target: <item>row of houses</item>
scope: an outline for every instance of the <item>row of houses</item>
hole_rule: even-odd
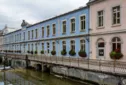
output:
[[[125,58],[126,52],[125,54],[126,40],[125,38],[126,34],[126,26],[125,21],[126,23],[126,16],[125,18],[126,12],[125,10],[126,6],[126,1],[124,0],[89,0],[89,1],[85,7],[81,7],[72,11],[56,16],[40,22],[31,25],[24,20],[23,19],[22,25],[21,23],[22,28],[18,30],[4,34],[3,37],[3,44],[1,44],[0,49],[5,52],[16,53],[33,53],[40,55],[41,53],[50,56],[51,56],[53,52],[56,56],[63,56],[63,53],[65,53],[64,56],[69,57],[67,56],[75,57],[75,58],[80,56],[79,54],[80,50],[86,51],[85,52],[87,57],[85,58],[96,59],[102,59],[109,60],[110,58],[110,52],[119,49],[121,53],[122,53],[124,57],[120,60],[124,60]]]

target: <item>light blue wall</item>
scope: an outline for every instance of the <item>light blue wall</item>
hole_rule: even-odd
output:
[[[23,53],[24,44],[25,42],[26,48],[25,46],[26,50],[27,53],[28,48],[28,44],[30,44],[30,48],[32,43],[33,43],[35,47],[35,43],[38,43],[38,46],[39,54],[42,48],[41,42],[42,44],[42,42],[46,43],[44,45],[45,51],[47,51],[47,42],[50,42],[50,53],[52,50],[52,41],[57,41],[59,42],[59,44],[56,42],[56,53],[57,51],[56,55],[59,56],[61,56],[61,53],[60,55],[62,48],[62,40],[66,40],[67,54],[66,56],[69,56],[70,46],[70,40],[75,40],[76,48],[76,56],[74,57],[78,57],[78,53],[80,49],[80,38],[83,39],[85,39],[86,43],[85,42],[86,46],[86,53],[89,54],[89,46],[88,37],[85,37],[85,35],[89,33],[89,10],[86,6],[85,8],[81,9],[78,10],[64,15],[45,22],[43,22],[39,24],[34,25],[29,27],[24,30],[23,29],[9,34],[4,36],[7,37],[13,35],[14,35],[15,38],[15,34],[20,34],[21,32],[21,41],[19,41],[15,43],[12,44],[15,45],[21,45],[21,49]],[[81,32],[80,29],[80,17],[81,15],[85,15],[86,17],[86,28],[84,32]],[[75,33],[72,33],[71,35],[70,28],[70,20],[71,18],[75,18],[76,22],[75,23]],[[62,21],[65,20],[66,20],[67,24],[65,25],[67,26],[66,30],[66,34],[64,36],[62,33]],[[54,38],[75,36],[79,36],[77,35],[83,35],[82,37],[68,38],[60,39],[56,40],[52,38]],[[54,37],[52,34],[52,24],[56,24],[56,34]],[[50,28],[50,35],[51,36],[47,37],[47,31],[46,29],[49,24]],[[35,37],[35,29],[38,29],[38,37],[36,40]],[[31,30],[34,30],[34,39],[31,39]],[[44,27],[44,34],[45,34],[43,38],[42,37],[42,27]],[[28,31],[30,31],[30,40],[28,40]],[[25,32],[25,41],[24,43],[23,36],[23,32]],[[5,44],[10,45],[9,41],[8,43]],[[47,39],[51,39],[52,40],[47,40]],[[15,39],[12,40],[15,41]],[[28,42],[31,41],[33,42]],[[20,44],[18,43],[21,42]],[[43,40],[44,38],[44,42]],[[38,40],[40,41],[37,41]]]

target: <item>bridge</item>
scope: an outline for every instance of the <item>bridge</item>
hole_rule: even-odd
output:
[[[62,57],[64,56],[60,57],[53,56],[39,55],[31,55],[27,54],[29,55],[17,54],[3,54],[5,57],[14,59],[27,60],[35,62],[38,62],[48,64],[60,66],[64,66],[67,67],[80,69],[94,72],[103,73],[109,74],[113,75],[126,76],[126,62],[119,61],[109,60],[100,60],[86,59],[78,57],[79,58],[67,57]]]

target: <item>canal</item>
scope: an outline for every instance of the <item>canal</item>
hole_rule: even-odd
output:
[[[33,70],[19,69],[12,69],[14,70],[3,71],[5,72],[0,72],[0,85],[83,85],[85,84],[81,84],[70,80],[59,78],[53,75],[47,74],[49,73],[44,73]]]

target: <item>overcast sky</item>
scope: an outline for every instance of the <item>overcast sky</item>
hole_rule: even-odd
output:
[[[41,21],[46,19],[60,14],[63,13],[67,12],[80,7],[83,6],[85,6],[88,1],[89,0],[0,0],[0,29],[3,29],[6,23],[9,26],[7,27],[21,28],[20,26],[23,19],[30,23],[31,24]]]

